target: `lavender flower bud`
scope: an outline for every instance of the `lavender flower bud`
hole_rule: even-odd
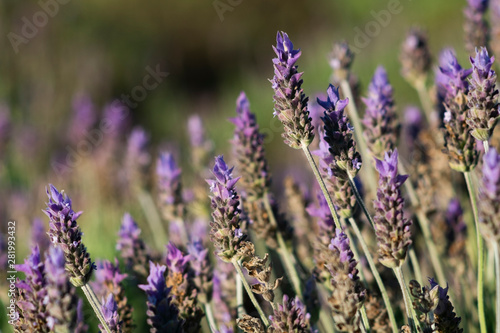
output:
[[[121,322],[119,318],[118,311],[118,307],[116,302],[112,294],[109,294],[106,299],[103,298],[101,302],[102,303],[101,308],[104,318],[108,327],[112,333],[119,333],[123,332],[121,328]],[[104,327],[99,323],[99,328],[104,332]]]
[[[337,329],[342,332],[359,332],[361,323],[358,311],[364,301],[366,292],[360,281],[358,276],[357,263],[354,259],[354,256],[350,248],[348,237],[340,229],[336,229],[336,233],[335,237],[331,239],[331,242],[328,248],[328,253],[325,253],[327,260],[326,266],[331,275],[332,294],[329,300],[333,313],[333,318]]]
[[[90,282],[97,295],[103,297],[108,294],[113,296],[117,308],[118,320],[119,318],[121,332],[126,333],[132,332],[133,328],[132,317],[132,308],[128,303],[124,288],[123,281],[127,278],[127,274],[121,274],[119,267],[118,261],[116,258],[114,264],[106,260],[97,262],[97,269],[95,275],[95,282]]]
[[[473,70],[471,78],[469,79],[470,87],[467,97],[467,104],[469,108],[466,121],[472,130],[471,134],[477,139],[481,141],[487,141],[491,136],[499,117],[498,104],[498,99],[499,93],[496,87],[496,74],[492,67],[494,61],[494,57],[489,58],[488,51],[482,46],[479,51],[476,48],[476,54],[475,58],[470,58]]]
[[[209,258],[208,248],[204,247],[201,241],[195,241],[188,246],[188,251],[191,257],[191,267],[194,273],[193,280],[196,286],[199,291],[198,295],[198,299],[203,303],[210,303],[212,295],[212,278],[213,276],[212,267],[210,263]]]
[[[417,28],[411,28],[409,31],[402,45],[400,60],[402,66],[401,71],[401,75],[409,82],[414,85],[424,81],[431,65],[431,57],[426,34],[421,30]]]
[[[461,317],[456,317],[453,306],[449,300],[449,296],[447,294],[449,288],[442,288],[437,284],[433,278],[429,278],[430,286],[422,288],[418,282],[414,280],[410,281],[410,292],[414,298],[413,307],[417,310],[423,313],[420,320],[426,327],[423,327],[424,331],[447,332],[453,332],[462,333],[464,329],[460,329],[459,325],[461,321]],[[432,312],[432,316],[428,315]]]
[[[303,333],[310,332],[309,322],[310,316],[306,311],[305,307],[296,295],[295,299],[290,299],[287,295],[283,295],[283,300],[282,304],[278,304],[274,311],[273,315],[269,317],[272,330],[272,332],[279,333],[289,333],[287,332]]]
[[[264,135],[259,132],[259,127],[257,123],[255,115],[250,110],[249,102],[244,92],[241,92],[238,98],[236,111],[237,117],[229,119],[235,126],[234,137],[231,142],[234,148],[234,154],[236,158],[238,170],[241,170],[241,179],[240,183],[250,201],[261,199],[269,189],[270,183],[270,175],[268,171],[267,161],[265,157],[264,140]]]
[[[170,293],[172,296],[172,302],[179,310],[179,317],[185,320],[183,326],[184,332],[199,332],[201,319],[204,317],[203,312],[198,305],[198,291],[194,282],[194,277],[195,273],[189,264],[191,260],[191,255],[184,255],[173,243],[169,243],[167,247],[167,256],[166,260],[168,271],[167,270],[166,286],[171,288]]]
[[[489,26],[484,15],[488,7],[489,0],[467,0],[467,5],[464,10],[464,15],[465,19],[464,26],[465,49],[470,53],[474,52],[475,48],[481,46],[487,46],[489,42],[490,36]]]
[[[49,332],[49,328],[47,325],[47,305],[44,301],[47,295],[46,285],[47,287],[45,266],[41,258],[38,246],[32,248],[30,256],[20,265],[16,265],[17,270],[25,273],[25,279],[17,281],[16,286],[20,295],[17,299],[16,304],[20,317],[15,326],[21,331],[42,332]]]
[[[356,144],[353,138],[353,128],[348,121],[347,117],[343,112],[348,103],[348,99],[340,100],[337,88],[331,84],[327,90],[328,97],[326,101],[317,100],[318,102],[325,110],[322,118],[324,125],[324,140],[329,146],[329,151],[333,158],[329,165],[333,175],[339,178],[348,179],[348,174],[354,178],[361,167],[361,157],[356,148]]]
[[[453,50],[449,49],[443,52],[440,58],[440,69],[442,74],[439,78],[438,84],[438,88],[443,95],[444,106],[446,110],[443,121],[444,127],[443,131],[445,142],[445,148],[443,151],[448,155],[450,168],[460,172],[467,172],[475,168],[477,164],[479,156],[475,140],[470,134],[470,128],[466,121],[468,107],[466,104],[466,97],[469,91],[469,85],[467,78],[472,70],[463,70],[457,60]]]
[[[32,244],[36,244],[40,249],[41,254],[42,253],[47,250],[50,246],[51,243],[46,231],[45,227],[45,223],[39,218],[35,218],[33,221],[31,232],[31,240]]]
[[[366,106],[366,110],[365,115],[362,121],[366,128],[364,135],[369,149],[374,157],[383,158],[384,152],[388,150],[392,150],[396,148],[399,135],[400,127],[395,110],[393,96],[393,90],[388,80],[387,73],[383,67],[379,66],[376,70],[368,89],[368,96],[362,99]]]
[[[166,287],[165,274],[166,266],[155,264],[151,262],[149,263],[150,271],[148,278],[147,277],[148,284],[143,285],[139,285],[139,288],[145,291],[148,299],[147,302],[147,322],[150,327],[150,333],[160,333],[175,332],[179,333],[183,332],[182,327],[183,321],[178,318],[179,312],[176,306],[171,303],[171,298],[169,297],[170,289]]]
[[[151,258],[148,250],[143,240],[140,238],[141,230],[137,225],[129,213],[125,213],[123,217],[121,226],[118,234],[119,238],[117,241],[116,249],[120,252],[122,258],[124,259],[128,269],[132,270],[139,278],[141,280],[148,276],[148,264]]]
[[[377,198],[374,202],[374,206],[376,213],[374,217],[375,229],[378,246],[378,253],[380,257],[380,262],[385,266],[391,268],[400,267],[404,262],[408,248],[411,243],[411,233],[410,229],[412,222],[404,217],[404,199],[401,192],[401,187],[408,177],[407,175],[398,175],[398,153],[396,149],[394,152],[387,152],[384,160],[376,160],[376,168],[380,175],[379,182],[379,186],[377,190]]]
[[[162,213],[165,219],[169,221],[179,219],[183,219],[185,213],[185,209],[182,195],[181,176],[182,171],[178,166],[173,156],[170,152],[162,152],[159,156],[156,168],[156,172],[158,179],[159,200]]]
[[[330,151],[328,143],[324,140],[324,136],[320,130],[319,134],[320,138],[319,149],[312,152],[315,155],[319,156],[320,171],[325,182],[325,184],[331,196],[335,206],[336,212],[341,216],[345,218],[351,217],[355,211],[356,207],[356,200],[354,195],[347,179],[343,177],[338,177],[334,175],[334,170],[329,166],[333,164],[334,159]]]
[[[333,48],[329,56],[329,62],[331,69],[332,67],[334,77],[336,81],[344,80],[348,78],[349,74],[350,68],[354,59],[355,55],[351,50],[347,42],[345,41],[334,44]]]
[[[301,87],[303,82],[302,77],[303,73],[299,73],[295,64],[301,54],[301,50],[294,50],[293,45],[287,34],[278,32],[277,37],[277,45],[273,49],[277,57],[273,59],[275,77],[270,81],[275,92],[274,99],[275,105],[274,114],[282,123],[284,127],[284,132],[282,135],[284,142],[292,148],[298,149],[303,146],[307,146],[314,140],[314,127],[312,126],[307,107],[308,100]]]
[[[53,244],[58,246],[63,250],[66,261],[66,271],[69,275],[71,283],[76,287],[80,287],[84,285],[88,282],[95,267],[94,263],[92,262],[89,254],[81,239],[82,233],[76,220],[83,212],[73,212],[71,200],[63,191],[59,192],[51,183],[47,192],[50,201],[47,204],[47,208],[44,212],[50,219],[49,230],[48,234]]]
[[[125,161],[125,169],[128,181],[133,192],[142,188],[146,182],[148,170],[151,159],[151,157],[148,151],[149,140],[149,136],[142,127],[137,127],[132,130],[128,139],[126,156]]]
[[[229,262],[235,257],[242,241],[243,237],[240,227],[241,223],[240,216],[241,212],[239,208],[240,202],[239,197],[235,189],[235,184],[241,177],[233,178],[232,175],[233,168],[229,168],[224,161],[222,155],[215,158],[215,165],[213,171],[214,179],[207,180],[212,194],[211,199],[212,216],[213,220],[210,231],[211,239],[215,246],[217,255],[224,261]]]
[[[191,156],[193,163],[194,169],[200,171],[204,169],[207,163],[210,156],[212,156],[213,147],[213,143],[206,138],[205,132],[202,121],[199,115],[191,115],[188,120],[188,131],[191,147]]]
[[[483,235],[488,241],[495,242],[500,242],[500,156],[495,148],[492,147],[483,157],[482,176],[481,182],[479,200],[481,228]]]
[[[96,120],[96,116],[95,109],[89,96],[84,95],[82,96],[76,96],[73,100],[73,109],[74,113],[72,117],[71,121],[68,127],[67,135],[69,142],[73,145],[79,144],[81,140],[85,140],[85,136],[90,130],[94,124]]]
[[[47,307],[47,324],[51,331],[58,332],[75,332],[79,325],[77,309],[78,309],[79,298],[76,294],[76,290],[68,278],[67,273],[67,263],[66,254],[59,248],[51,247],[46,257],[45,263],[47,283],[47,293],[43,302]]]

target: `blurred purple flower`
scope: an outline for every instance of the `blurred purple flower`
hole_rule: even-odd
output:
[[[169,272],[176,273],[183,273],[186,269],[187,265],[191,259],[191,254],[184,255],[181,250],[179,250],[171,241],[167,246],[167,253],[166,264]]]
[[[490,36],[489,26],[485,16],[485,12],[488,8],[489,2],[488,0],[468,0],[467,5],[464,10],[464,18],[465,16],[464,29],[465,44],[466,50],[470,53],[472,53],[476,47],[484,46],[487,47],[489,42]]]
[[[483,157],[482,176],[480,187],[479,202],[481,227],[483,235],[486,239],[492,242],[498,242],[500,239],[500,155],[496,148],[492,147]]]
[[[96,121],[96,112],[93,103],[88,95],[82,95],[73,97],[73,113],[72,118],[69,123],[67,129],[67,136],[68,140],[72,145],[76,145],[80,143],[80,141],[85,139],[85,137],[95,123]]]
[[[150,327],[150,333],[161,332],[168,332],[177,333],[183,332],[182,327],[183,322],[178,317],[179,311],[171,302],[171,298],[169,297],[170,289],[166,287],[165,274],[166,266],[161,265],[149,262],[150,272],[147,280],[148,284],[143,285],[139,285],[139,288],[145,291],[148,299],[147,304],[148,309],[146,313],[148,317],[147,322]]]
[[[368,89],[368,93],[367,97],[362,99],[366,106],[366,111],[362,122],[365,126],[364,135],[372,155],[378,158],[382,158],[385,151],[395,149],[399,137],[400,127],[395,110],[393,96],[393,90],[388,80],[388,77],[385,68],[380,65],[376,70]]]
[[[118,314],[118,306],[111,292],[105,299],[103,297],[101,304],[101,309],[106,323],[111,332],[112,333],[122,333],[121,324]],[[104,327],[99,323],[99,328],[104,332]]]
[[[44,252],[49,248],[51,243],[49,238],[47,234],[47,230],[45,228],[45,223],[39,218],[35,218],[32,225],[31,232],[31,240],[32,244],[36,244],[40,248],[40,252]]]
[[[139,190],[145,183],[147,176],[149,165],[151,161],[151,156],[148,151],[149,141],[150,140],[149,136],[143,128],[139,127],[135,127],[130,134],[127,143],[127,150],[125,160],[125,170],[129,184],[132,190]]]
[[[310,315],[307,313],[304,305],[297,296],[290,299],[287,295],[283,295],[283,299],[281,304],[278,304],[274,311],[273,315],[269,316],[271,327],[277,332],[287,332],[302,333],[311,332],[309,324]]]

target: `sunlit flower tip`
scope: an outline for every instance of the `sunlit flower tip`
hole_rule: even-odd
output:
[[[181,250],[179,250],[171,241],[167,246],[167,254],[166,263],[169,270],[174,273],[181,273],[185,271],[185,269],[191,258],[191,255],[184,255]]]

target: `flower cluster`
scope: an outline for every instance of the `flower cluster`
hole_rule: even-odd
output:
[[[465,23],[464,21],[465,43],[466,50],[470,53],[474,52],[474,48],[481,46],[488,46],[490,36],[489,33],[489,27],[485,17],[485,13],[488,8],[489,0],[467,0],[467,5],[464,11]]]
[[[378,247],[378,253],[380,257],[380,262],[387,267],[393,268],[401,266],[405,260],[408,247],[412,243],[410,227],[412,223],[404,217],[404,199],[401,192],[401,187],[408,177],[407,175],[398,175],[398,153],[396,149],[393,153],[390,151],[386,153],[384,160],[376,160],[376,168],[380,175],[379,184],[377,191],[377,198],[374,202],[374,206],[376,213],[374,217],[375,229]]]
[[[63,251],[66,259],[66,270],[69,274],[71,283],[76,287],[80,287],[86,284],[89,280],[95,267],[86,248],[81,239],[82,233],[76,220],[83,212],[73,212],[71,200],[63,191],[59,192],[51,183],[47,192],[49,199],[46,210],[43,211],[50,218],[50,229],[48,233],[53,244],[60,247]]]
[[[470,59],[472,66],[472,74],[469,80],[470,86],[467,98],[467,104],[469,108],[467,112],[467,123],[472,130],[471,133],[476,139],[483,141],[487,141],[491,136],[494,128],[500,116],[498,111],[499,106],[498,101],[499,93],[496,87],[496,73],[492,68],[494,61],[494,57],[489,57],[487,49],[482,47],[476,51],[476,56]]]
[[[275,94],[274,96],[275,108],[274,114],[282,123],[284,127],[284,132],[282,135],[286,144],[295,149],[299,149],[310,144],[314,138],[314,128],[311,123],[311,119],[307,108],[308,99],[305,95],[302,88],[302,73],[298,72],[297,67],[295,64],[301,54],[301,50],[294,50],[293,45],[287,34],[283,32],[277,34],[277,45],[273,49],[277,57],[273,59],[274,67],[274,77],[271,81]]]
[[[240,214],[241,212],[239,206],[240,204],[239,197],[235,189],[235,184],[240,178],[233,178],[232,175],[233,168],[229,168],[221,155],[215,158],[215,165],[213,171],[214,179],[207,180],[210,186],[211,195],[212,218],[210,234],[216,248],[217,255],[224,261],[229,262],[235,258],[244,236],[240,228],[241,223]]]
[[[383,67],[379,66],[376,70],[368,88],[368,96],[362,99],[366,106],[366,110],[365,115],[362,121],[365,126],[364,136],[366,140],[369,149],[374,157],[382,158],[385,151],[395,149],[399,137],[400,125],[398,121],[394,106],[393,94],[393,90],[388,80],[387,73]]]
[[[310,316],[306,311],[304,304],[300,301],[298,297],[290,298],[286,295],[283,295],[283,302],[276,307],[273,314],[270,318],[271,325],[270,330],[271,333],[286,333],[290,332],[303,333],[310,332],[309,323]]]
[[[328,144],[330,153],[332,158],[330,161],[324,160],[329,163],[328,168],[331,169],[332,175],[338,178],[348,179],[348,177],[355,177],[361,166],[361,157],[356,148],[356,144],[353,138],[353,128],[348,121],[347,117],[344,113],[345,108],[349,102],[347,99],[343,100],[339,99],[338,89],[331,84],[327,90],[328,97],[326,101],[322,101],[318,99],[318,103],[325,109],[322,119],[324,124],[324,141]]]
[[[462,172],[466,172],[474,169],[478,161],[479,155],[474,137],[470,136],[471,129],[466,121],[468,108],[467,103],[467,96],[469,92],[469,83],[466,78],[471,74],[471,70],[466,70],[461,67],[457,60],[453,50],[447,49],[440,55],[440,73],[436,78],[437,84],[445,110],[443,121],[444,128],[443,131],[445,142],[445,148],[443,151],[448,155],[450,168]]]

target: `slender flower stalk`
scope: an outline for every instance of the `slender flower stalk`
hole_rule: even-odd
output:
[[[99,302],[91,288],[87,283],[89,281],[95,266],[81,239],[82,233],[76,220],[83,212],[73,212],[71,200],[63,191],[59,192],[51,183],[46,191],[50,201],[47,204],[47,208],[44,212],[50,220],[48,233],[52,243],[63,250],[65,259],[65,270],[69,277],[70,282],[76,287],[82,287],[89,302],[104,328],[109,333],[109,329],[105,322],[101,311]]]
[[[479,317],[480,327],[481,333],[486,333],[487,331],[484,304],[484,243],[480,233],[480,222],[479,218],[477,201],[476,197],[476,193],[473,188],[472,179],[470,172],[464,172],[464,177],[466,182],[472,208],[476,229],[477,248],[478,256],[478,267],[477,290],[478,311]]]
[[[491,148],[484,156],[482,170],[482,178],[480,183],[479,204],[479,217],[480,229],[485,240],[491,244],[494,251],[496,274],[496,297],[497,317],[496,332],[500,332],[500,276],[498,273],[500,270],[499,250],[500,234],[500,155],[495,148]]]

